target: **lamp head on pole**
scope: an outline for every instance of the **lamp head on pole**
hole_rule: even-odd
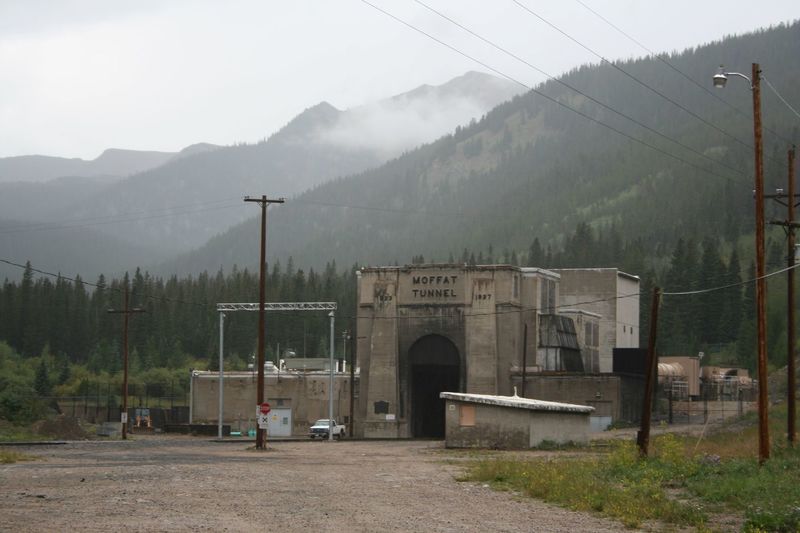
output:
[[[722,64],[720,66],[717,73],[713,77],[713,83],[714,87],[721,89],[725,87],[728,79],[726,73],[725,74]]]

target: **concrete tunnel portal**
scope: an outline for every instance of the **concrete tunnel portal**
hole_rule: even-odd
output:
[[[410,382],[410,397],[412,436],[416,438],[443,438],[445,433],[445,401],[439,397],[441,392],[460,392],[460,356],[457,348],[448,338],[438,335],[426,335],[417,340],[408,351]]]

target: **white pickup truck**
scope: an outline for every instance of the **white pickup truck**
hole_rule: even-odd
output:
[[[317,438],[326,439],[328,438],[328,434],[332,426],[332,434],[334,438],[339,439],[346,435],[346,429],[344,425],[338,425],[334,419],[332,423],[327,419],[319,419],[309,428],[309,437],[313,439]]]

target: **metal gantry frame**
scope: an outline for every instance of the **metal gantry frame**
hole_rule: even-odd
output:
[[[330,319],[330,374],[329,397],[329,429],[328,438],[332,441],[333,407],[334,365],[334,324],[337,302],[270,302],[264,304],[264,311],[329,311],[328,315]],[[225,313],[242,311],[259,312],[260,308],[260,303],[217,303],[217,309],[219,316],[219,395],[218,428],[218,439],[223,437],[224,381],[223,347],[224,337],[224,321]]]

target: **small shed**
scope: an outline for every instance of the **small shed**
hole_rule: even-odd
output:
[[[445,444],[447,448],[470,448],[521,449],[538,447],[544,441],[561,444],[587,442],[590,429],[590,414],[594,411],[594,407],[523,398],[516,396],[501,396],[446,392],[441,392],[440,397],[446,401]]]

